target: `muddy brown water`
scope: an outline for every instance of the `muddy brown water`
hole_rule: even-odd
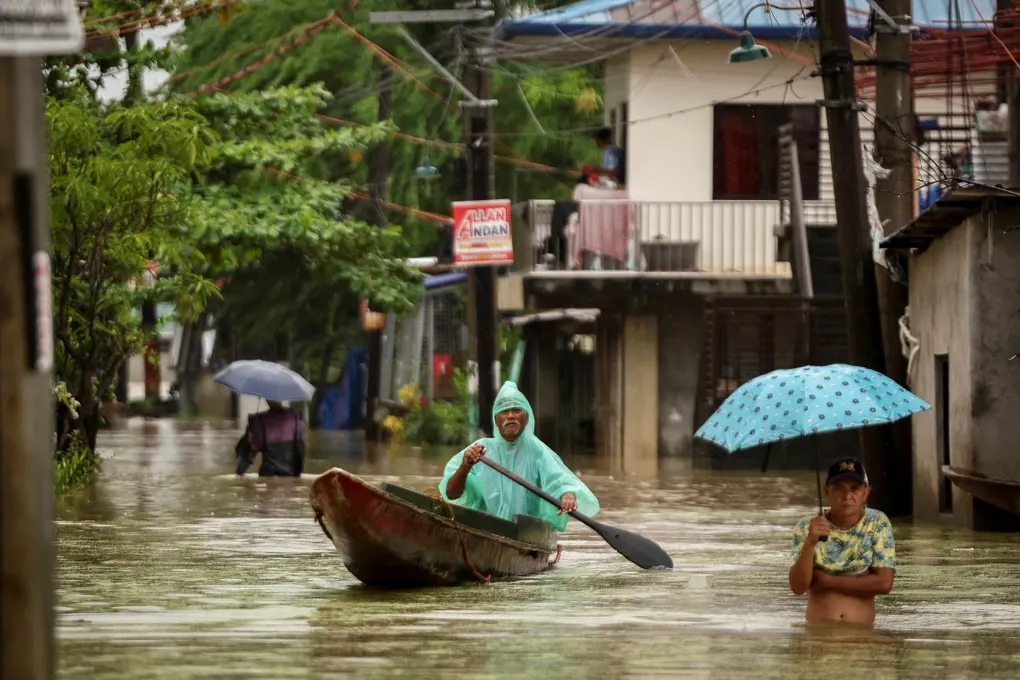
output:
[[[100,439],[107,461],[95,486],[63,501],[58,508],[58,648],[61,678],[538,678],[968,678],[1020,678],[1020,535],[978,534],[923,526],[896,525],[899,566],[894,594],[881,599],[875,630],[836,625],[810,628],[802,624],[804,601],[787,592],[786,574],[791,526],[812,508],[814,475],[668,471],[642,477],[613,475],[590,459],[569,460],[603,502],[602,520],[648,535],[674,556],[674,572],[641,572],[574,521],[562,539],[565,551],[557,569],[518,582],[399,592],[375,592],[357,584],[312,519],[306,492],[313,474],[339,465],[373,482],[390,481],[418,489],[437,482],[449,451],[383,450],[368,456],[357,434],[321,433],[311,442],[305,478],[266,481],[232,476],[234,429],[209,424],[134,420]]]

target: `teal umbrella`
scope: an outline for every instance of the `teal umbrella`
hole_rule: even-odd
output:
[[[739,387],[697,431],[695,437],[714,444],[730,453],[745,449],[806,436],[891,423],[928,409],[930,405],[886,376],[866,368],[843,364],[833,364],[825,366],[809,366],[774,371],[755,378]],[[821,506],[821,483],[816,448],[816,469],[818,480],[819,503]]]

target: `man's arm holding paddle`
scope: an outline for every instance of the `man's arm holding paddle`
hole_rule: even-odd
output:
[[[447,497],[451,500],[456,500],[463,494],[468,476],[473,466],[479,462],[486,453],[484,446],[477,442],[465,450],[461,463],[457,470],[448,481],[446,488]],[[576,495],[572,492],[565,492],[560,498],[559,510],[557,514],[568,513],[577,509],[577,502]]]
[[[459,499],[464,492],[467,479],[472,467],[478,462],[485,453],[484,448],[478,441],[467,448],[464,452],[461,463],[456,472],[452,475],[447,483],[445,491],[447,496],[450,500],[454,500]]]

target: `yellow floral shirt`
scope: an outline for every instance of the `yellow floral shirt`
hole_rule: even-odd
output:
[[[863,517],[856,525],[848,530],[843,530],[830,523],[830,533],[827,541],[821,541],[816,544],[814,552],[814,565],[834,575],[854,575],[864,573],[873,568],[895,568],[895,544],[892,526],[887,516],[882,511],[867,508]],[[794,532],[791,550],[791,561],[797,561],[808,534],[809,523],[816,515],[801,518]]]

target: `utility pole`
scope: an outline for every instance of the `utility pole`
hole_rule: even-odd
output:
[[[0,580],[0,626],[3,640],[0,649],[0,677],[37,680],[53,678],[53,621],[52,462],[54,419],[51,380],[53,349],[49,267],[48,191],[41,64],[37,57],[0,57],[0,349]]]
[[[460,89],[466,98],[460,102],[463,112],[463,136],[467,162],[468,194],[471,200],[488,200],[493,196],[492,109],[496,102],[490,99],[490,82],[487,66],[487,48],[476,43],[469,50],[463,79],[459,81],[409,35],[401,29],[404,38],[413,46],[444,76]],[[469,351],[473,355],[478,373],[477,403],[479,428],[491,435],[491,412],[498,385],[497,318],[496,309],[495,270],[490,264],[470,268],[468,275],[469,291]],[[382,12],[370,12],[371,23],[456,23],[489,30],[494,15],[491,0],[468,0],[452,10],[422,10]]]
[[[494,194],[492,143],[492,101],[490,97],[490,80],[486,62],[485,47],[472,45],[469,50],[464,79],[465,85],[475,97],[475,101],[462,101],[464,146],[467,156],[468,191],[471,200],[490,200]],[[468,275],[474,306],[472,320],[475,327],[468,332],[474,336],[475,358],[478,374],[477,404],[478,408],[478,427],[492,437],[491,413],[499,383],[498,326],[496,307],[495,267],[491,266],[471,267]],[[475,0],[473,8],[481,10],[490,9],[491,3],[487,0]],[[487,19],[475,24],[488,28],[491,22]]]
[[[875,20],[877,75],[875,150],[878,162],[890,172],[886,178],[877,180],[875,200],[880,219],[884,222],[884,235],[888,236],[911,221],[914,216],[913,140],[914,132],[910,67],[911,51],[911,0],[878,0],[879,5],[900,28],[894,28],[879,17]],[[907,285],[893,280],[889,268],[875,266],[886,374],[901,385],[907,387],[907,361],[903,354],[899,333],[899,322],[909,302]],[[910,419],[906,419],[891,425],[892,448],[885,483],[875,490],[883,508],[889,515],[904,516],[912,513],[912,443]]]
[[[84,47],[83,11],[74,0],[37,0],[33,2],[0,2],[0,679],[49,680],[55,676],[53,569],[53,457],[55,418],[52,387],[53,345],[49,213],[49,188],[43,79],[41,56],[76,53]]]
[[[380,395],[382,347],[382,329],[369,329],[367,333],[367,380],[365,436],[368,441],[378,441],[379,425],[376,421],[376,409]],[[385,206],[389,168],[389,141],[384,139],[372,149],[370,163],[370,193],[372,209],[372,218],[375,224],[381,228],[387,225]],[[390,120],[391,84],[392,71],[389,65],[383,63],[380,68],[379,80],[378,121],[381,123]]]
[[[862,162],[862,152],[853,62],[844,0],[825,0],[815,3],[813,10],[817,21],[821,71],[834,187],[835,208],[848,326],[851,363],[884,373],[884,361],[876,282]],[[868,427],[860,431],[861,454],[874,487],[871,497],[875,506],[883,508],[890,497],[903,490],[890,487],[887,428]]]

